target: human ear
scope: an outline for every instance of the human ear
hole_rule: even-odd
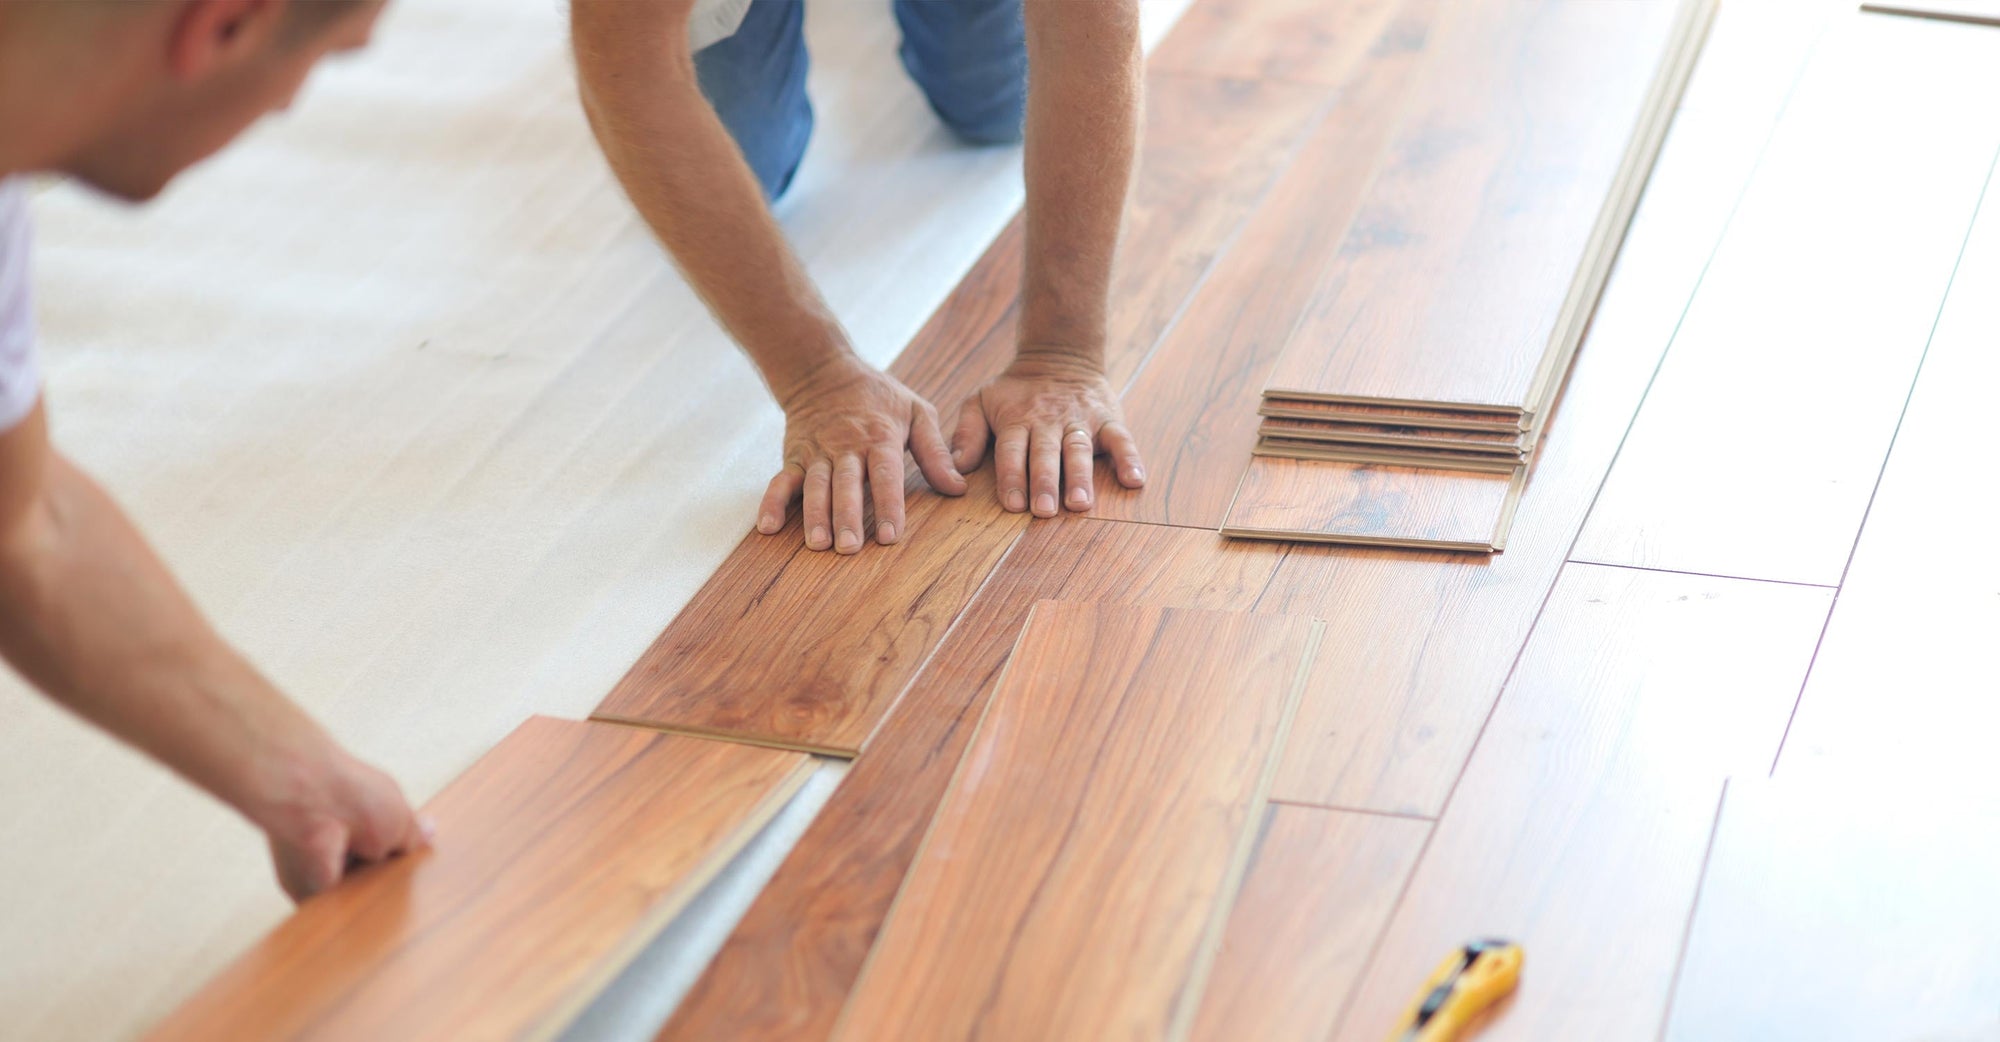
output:
[[[285,14],[285,0],[182,0],[181,8],[172,25],[167,58],[170,71],[177,79],[197,80],[264,49],[276,35]]]

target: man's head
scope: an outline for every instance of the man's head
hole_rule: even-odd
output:
[[[66,44],[73,52],[40,68],[44,100],[68,108],[66,147],[52,161],[57,168],[111,194],[131,200],[149,199],[182,171],[220,149],[265,114],[287,107],[317,62],[328,54],[360,48],[367,42],[384,0],[3,0],[10,16],[0,28],[18,34],[39,29],[53,46],[39,53],[54,58]],[[21,85],[10,75],[8,89]]]

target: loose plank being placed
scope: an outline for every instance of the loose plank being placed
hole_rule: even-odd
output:
[[[1481,0],[1465,5],[1445,31],[1428,79],[1310,309],[1266,385],[1270,397],[1534,414],[1559,380],[1624,230],[1713,5],[1702,0],[1665,0],[1611,4],[1576,0]]]
[[[1441,954],[1473,937],[1503,936],[1524,942],[1531,952],[1521,987],[1480,1041],[1654,1039],[1659,1028],[1724,781],[1731,774],[1762,769],[1776,748],[1833,595],[1817,588],[1570,564],[1555,588],[1431,840],[1335,1039],[1339,1042],[1380,1042]]]
[[[1295,708],[1299,677],[1320,638],[1320,623],[1298,618],[1045,602],[1037,606],[886,923],[835,1037],[847,1040],[925,1039],[1169,1038],[1186,1032],[1258,822],[1275,750]]]
[[[310,901],[149,1035],[153,1040],[548,1038],[561,1029],[782,805],[812,769],[801,754],[539,717],[530,719],[426,806],[439,828],[435,847],[370,870]]]
[[[1029,520],[997,507],[989,466],[972,476],[972,490],[956,500],[918,491],[909,503],[907,531],[893,547],[869,546],[850,559],[802,549],[797,517],[777,536],[749,535],[593,714],[598,719],[851,757],[862,746]],[[1116,383],[1136,372],[1192,289],[1249,213],[1326,103],[1328,87],[1159,77],[1149,91],[1149,130],[1120,252],[1106,363]],[[995,294],[1018,297],[1019,223],[1014,225],[891,369],[916,391],[948,406],[1004,367],[1015,350],[1015,309],[995,303]]]
[[[1248,612],[1259,600],[1284,554],[1270,545],[1227,541],[1212,531],[1070,518],[1035,525],[1021,538],[924,668],[869,749],[855,764],[659,1036],[663,1042],[700,1042],[724,1038],[745,1042],[816,1042],[828,1038],[928,825],[1034,602],[1049,598],[1105,604],[1153,604],[1217,611]]]
[[[1863,3],[1860,8],[1864,12],[1957,22],[1988,26],[2000,26],[2000,0],[1921,0],[1913,3]]]

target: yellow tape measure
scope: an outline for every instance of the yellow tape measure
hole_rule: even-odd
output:
[[[1469,943],[1448,956],[1435,971],[1390,1038],[1390,1042],[1454,1042],[1472,1019],[1517,986],[1525,954],[1519,946],[1506,940],[1485,939]]]

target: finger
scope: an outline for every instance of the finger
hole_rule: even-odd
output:
[[[806,544],[809,549],[823,551],[832,547],[831,526],[831,498],[830,491],[832,468],[831,462],[823,458],[815,460],[806,470],[803,491],[803,521],[806,531]]]
[[[801,493],[805,479],[804,469],[795,464],[788,463],[771,481],[760,504],[757,525],[758,532],[767,535],[777,534],[783,527],[791,501]]]
[[[905,473],[903,445],[879,446],[870,452],[868,478],[875,510],[877,541],[885,546],[894,543],[905,529]]]
[[[910,448],[919,470],[933,489],[947,495],[962,495],[966,490],[967,484],[963,475],[954,464],[953,455],[947,447],[939,428],[935,411],[925,404],[915,408],[910,431]],[[902,525],[898,521],[898,532]]]
[[[994,446],[994,458],[996,473],[996,490],[1004,508],[1014,513],[1027,510],[1027,458],[1029,438],[1027,428],[1015,426],[1000,430]]]
[[[1098,433],[1099,444],[1110,457],[1115,475],[1124,487],[1137,489],[1145,484],[1145,471],[1136,440],[1122,422],[1113,421],[1103,424]]]
[[[863,466],[860,456],[849,454],[841,457],[834,465],[832,488],[832,498],[835,552],[843,554],[854,554],[862,547],[863,491]]]
[[[973,394],[961,404],[955,431],[951,441],[953,459],[957,470],[962,475],[976,469],[983,460],[991,432],[983,403],[979,395]]]
[[[1052,517],[1057,513],[1058,495],[1061,471],[1061,428],[1048,426],[1036,428],[1031,437],[1029,468],[1029,484],[1032,497],[1032,512],[1039,517]]]
[[[281,885],[293,900],[301,902],[336,885],[345,871],[347,858],[347,834],[345,828],[334,822],[328,821],[313,829],[302,843],[292,847],[273,840],[272,849]]]
[[[1064,473],[1065,501],[1070,510],[1083,511],[1091,508],[1094,495],[1093,480],[1095,443],[1090,431],[1081,427],[1073,427],[1062,436],[1062,464]]]

